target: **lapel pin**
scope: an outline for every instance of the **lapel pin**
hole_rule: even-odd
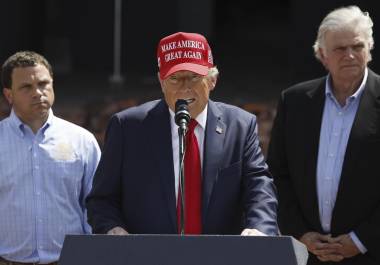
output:
[[[216,128],[216,132],[220,134],[224,133],[223,132],[223,129],[221,127],[217,126]]]

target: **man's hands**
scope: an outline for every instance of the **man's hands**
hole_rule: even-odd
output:
[[[350,235],[348,234],[344,234],[342,235],[341,235],[331,239],[331,242],[334,243],[338,243],[342,245],[342,247],[340,250],[341,255],[345,258],[349,258],[357,255],[361,253],[353,241]]]
[[[321,261],[330,261],[339,262],[345,258],[349,258],[358,255],[360,251],[352,240],[349,234],[345,234],[335,237],[331,237],[331,235],[325,235],[315,232],[306,232],[299,240],[306,245],[307,249],[317,257]],[[265,236],[267,235],[256,229],[244,229],[241,234],[243,236]],[[127,235],[129,234],[126,230],[121,227],[114,227],[106,233],[109,235]]]
[[[127,235],[129,234],[126,230],[121,227],[115,227],[113,228],[107,232],[107,235]]]
[[[265,236],[267,235],[263,233],[256,229],[244,229],[241,234],[241,235],[246,236]],[[129,234],[126,230],[121,227],[115,227],[113,228],[107,232],[107,235],[127,235]]]
[[[312,253],[317,256],[320,261],[333,261],[338,262],[346,258],[352,257],[360,253],[359,249],[356,246],[348,234],[344,234],[333,238],[331,235],[326,235],[320,234],[316,232],[308,232],[303,235],[300,239],[301,242],[305,244],[308,250]]]
[[[256,229],[249,229],[247,228],[243,230],[241,234],[243,236],[268,236],[264,233],[263,233]]]
[[[344,257],[339,252],[342,247],[341,243],[336,242],[332,243],[331,241],[332,239],[330,235],[323,235],[316,232],[308,232],[303,235],[300,239],[301,242],[305,244],[308,250],[315,255],[316,255],[319,260],[324,261],[333,261],[337,262],[343,260]]]

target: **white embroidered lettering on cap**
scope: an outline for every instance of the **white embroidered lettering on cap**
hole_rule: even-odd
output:
[[[211,50],[204,36],[194,33],[190,33],[178,32],[162,39],[159,44],[157,52],[159,71],[161,79],[165,79],[169,75],[175,72],[183,70],[188,70],[203,76],[207,74],[209,68],[213,67],[213,63],[212,59]]]
[[[170,60],[178,59],[182,58],[182,51],[178,51],[176,52],[171,52],[165,55],[165,62],[172,61]]]

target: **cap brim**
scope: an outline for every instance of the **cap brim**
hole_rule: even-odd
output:
[[[182,64],[178,64],[172,67],[165,73],[160,72],[160,75],[161,79],[165,79],[170,75],[176,72],[185,70],[193,72],[203,76],[207,75],[209,70],[209,67],[207,66],[197,64],[189,63],[180,63]]]

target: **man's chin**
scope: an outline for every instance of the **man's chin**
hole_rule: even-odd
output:
[[[36,117],[45,118],[49,115],[49,109],[51,108],[41,108],[37,109],[34,113]]]
[[[357,65],[352,65],[350,66],[345,66],[341,68],[341,71],[352,72],[364,72],[364,68],[361,67]]]
[[[354,67],[345,67],[341,69],[340,74],[342,76],[344,76],[348,78],[350,77],[352,78],[356,78],[363,75],[364,73],[364,69],[359,68],[361,67],[356,67],[352,66]]]

